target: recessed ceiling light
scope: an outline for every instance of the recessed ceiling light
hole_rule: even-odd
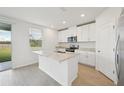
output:
[[[64,24],[66,24],[66,21],[61,22]]]
[[[82,17],[83,17],[86,15],[84,14],[79,15]]]

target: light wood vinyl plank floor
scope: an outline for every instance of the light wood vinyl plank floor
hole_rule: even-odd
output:
[[[78,78],[75,80],[74,81],[72,85],[75,86],[113,86],[114,85],[113,82],[101,73],[100,72],[95,70],[95,68],[80,64],[77,66],[79,66],[78,69]]]

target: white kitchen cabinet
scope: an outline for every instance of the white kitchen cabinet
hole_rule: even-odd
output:
[[[78,27],[77,30],[77,38],[78,42],[91,41],[96,41],[96,36],[95,23],[91,23],[93,24],[90,24]]]
[[[82,40],[84,41],[88,41],[88,25],[84,25],[82,28]]]
[[[76,26],[72,26],[74,27],[70,27],[69,29],[61,31],[58,32],[58,42],[67,42],[68,37],[75,36],[77,36],[77,30]]]
[[[72,33],[69,28],[68,30],[66,30],[65,34],[66,32],[66,38],[73,36],[72,35]]]
[[[68,30],[65,30],[61,32],[63,33],[62,35],[63,39],[62,37],[63,42],[67,42],[68,32]]]
[[[88,53],[86,52],[80,52],[79,59],[79,63],[86,64],[88,64]]]
[[[83,28],[79,27],[77,29],[77,41],[80,42],[82,41],[82,29]]]
[[[81,26],[77,28],[77,39],[79,42],[84,41],[88,41],[88,25],[83,25],[85,26]]]
[[[77,27],[75,26],[69,27],[69,31],[68,29],[69,35],[67,36],[77,36]]]
[[[95,23],[91,23],[93,24],[89,24],[88,37],[88,41],[96,41],[96,30]]]
[[[89,24],[78,27],[75,26],[71,27],[67,30],[59,31],[58,37],[59,37],[58,41],[61,42],[67,42],[67,38],[73,36],[77,36],[77,41],[80,42],[97,41],[96,40],[96,36],[95,23],[91,23],[93,24]]]
[[[79,63],[85,64],[91,66],[95,67],[96,59],[95,60],[96,55],[95,57],[95,52],[85,51],[78,51],[79,55]]]
[[[96,61],[96,57],[95,52],[88,52],[88,65],[93,66],[95,67]]]

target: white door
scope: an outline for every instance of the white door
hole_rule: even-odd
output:
[[[97,65],[97,69],[98,69],[111,79],[114,80],[115,80],[116,76],[115,61],[115,55],[114,51],[115,45],[115,33],[114,26],[114,22],[110,21],[108,21],[103,24],[99,24],[97,34],[96,50],[97,52],[96,51],[97,58],[96,56]]]

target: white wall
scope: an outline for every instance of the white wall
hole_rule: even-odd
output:
[[[54,51],[57,44],[58,38],[58,31],[46,28],[44,28],[43,35],[43,45],[42,49],[46,51]]]
[[[29,28],[32,27],[38,28],[42,30],[42,27],[40,26],[25,22],[20,20],[16,20],[11,18],[3,17],[0,16],[0,22],[3,22],[12,24],[12,60],[13,68],[15,68],[28,65],[35,63],[39,62],[38,61],[38,56],[36,54],[32,53],[32,52],[29,42]]]
[[[32,52],[29,42],[29,28],[31,27],[30,24],[29,24],[22,22],[16,22],[16,24],[13,24],[12,27],[12,53],[13,57],[12,55],[13,68],[14,68],[27,65],[32,64],[38,62],[38,56],[36,54],[32,53]]]

